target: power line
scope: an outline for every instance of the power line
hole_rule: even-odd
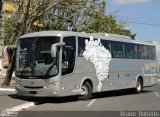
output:
[[[130,16],[125,16],[119,15],[117,16],[118,18],[117,17],[118,21],[122,22],[131,23],[144,25],[153,26],[160,27],[160,21],[159,23],[160,19],[160,18],[152,18],[144,17]]]
[[[136,22],[140,23],[138,22],[143,23],[156,25],[160,25],[160,21],[150,21],[139,19],[135,19],[121,18],[117,18],[117,20],[122,21]]]
[[[160,24],[149,23],[141,22],[130,21],[124,20],[117,20],[121,22],[131,23],[144,25],[147,25],[160,27]]]
[[[116,19],[124,21],[123,20],[129,21],[140,22],[145,22],[150,23],[153,24],[151,23],[156,24],[160,24],[160,20],[152,20],[140,19],[126,18],[116,18]]]
[[[160,21],[160,18],[152,18],[144,17],[132,16],[119,15],[117,15],[114,17],[127,18],[137,19],[150,20],[156,20]]]

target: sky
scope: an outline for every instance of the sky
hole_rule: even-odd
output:
[[[120,21],[127,23],[126,28],[130,30],[131,30],[131,32],[136,34],[136,40],[143,41],[152,41],[160,43],[160,0],[106,0],[106,13],[107,15],[111,14],[115,16],[117,20],[117,21],[122,22]]]

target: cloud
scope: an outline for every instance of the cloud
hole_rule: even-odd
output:
[[[151,0],[112,0],[113,3],[116,4],[122,5],[127,4],[142,3],[147,3],[153,1]]]

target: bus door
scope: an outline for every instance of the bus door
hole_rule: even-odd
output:
[[[65,37],[63,38],[63,42],[65,42],[65,45],[62,50],[62,55],[61,70],[62,77],[61,81],[62,91],[62,95],[71,95],[74,87],[74,84],[76,84],[75,82],[77,81],[76,78],[75,74],[73,74],[75,65],[76,55],[76,41],[74,36],[69,36],[71,37]]]

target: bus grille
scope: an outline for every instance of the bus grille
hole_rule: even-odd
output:
[[[24,88],[28,88],[37,89],[43,88],[43,86],[35,87],[28,86],[24,86]]]

